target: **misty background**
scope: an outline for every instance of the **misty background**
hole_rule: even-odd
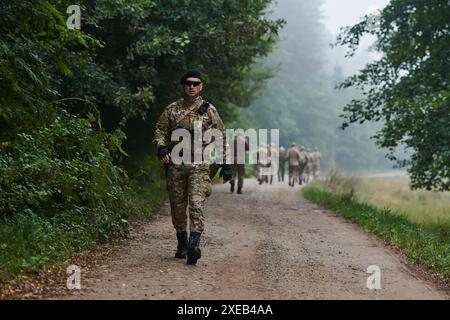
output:
[[[286,23],[280,34],[280,41],[268,58],[258,62],[261,66],[270,67],[274,72],[274,76],[268,80],[267,85],[259,94],[258,98],[247,108],[238,110],[239,120],[229,124],[229,128],[280,128],[280,146],[289,147],[293,141],[298,145],[311,148],[318,147],[323,155],[323,171],[339,170],[347,172],[382,171],[391,169],[396,164],[384,158],[386,151],[378,148],[370,137],[375,134],[380,125],[374,124],[352,125],[344,131],[340,127],[342,120],[339,116],[344,105],[352,99],[358,97],[359,93],[353,89],[339,90],[334,87],[347,77],[355,73],[367,63],[377,58],[377,53],[369,50],[374,39],[366,37],[356,55],[351,58],[345,58],[345,48],[329,46],[335,41],[341,27],[350,26],[360,21],[361,17],[384,7],[389,2],[386,0],[278,0],[272,8],[271,17],[284,19]]]

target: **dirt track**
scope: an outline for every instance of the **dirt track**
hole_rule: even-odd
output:
[[[229,194],[228,185],[216,185],[206,208],[206,231],[202,240],[202,257],[196,266],[187,266],[184,261],[173,258],[176,241],[174,230],[171,225],[168,204],[164,205],[159,213],[152,221],[133,231],[131,240],[119,250],[117,254],[102,263],[88,279],[82,278],[83,288],[79,294],[66,298],[97,299],[448,299],[448,295],[424,280],[410,269],[401,256],[386,248],[381,241],[363,231],[358,227],[303,199],[299,187],[291,188],[287,184],[259,185],[253,180],[245,180],[244,195]],[[369,265],[378,265],[381,269],[381,290],[368,290],[365,284],[369,275],[366,271]]]

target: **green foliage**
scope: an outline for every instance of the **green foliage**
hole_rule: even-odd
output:
[[[153,151],[152,137],[141,132],[152,133],[157,119],[165,106],[180,96],[179,78],[184,70],[195,67],[203,71],[206,78],[206,90],[203,96],[217,106],[224,120],[229,120],[234,116],[233,109],[247,106],[266,78],[265,73],[253,69],[254,58],[266,55],[271,49],[277,38],[277,33],[282,24],[281,20],[272,21],[265,16],[265,10],[271,0],[243,1],[234,0],[136,1],[113,0],[109,1],[83,1],[83,32],[101,42],[101,46],[91,48],[88,60],[80,52],[71,62],[70,68],[74,71],[62,86],[63,96],[80,97],[98,104],[105,128],[115,128],[120,124],[128,138],[125,144],[126,151],[132,155],[143,155],[143,148],[149,153]],[[69,101],[65,105],[72,110],[78,110],[78,103]]]
[[[47,262],[59,261],[78,251],[92,247],[95,243],[104,241],[115,235],[125,235],[127,231],[129,211],[126,199],[126,177],[123,171],[112,163],[110,151],[107,147],[111,136],[101,131],[94,131],[90,122],[86,119],[73,117],[62,111],[49,126],[27,133],[18,134],[15,143],[1,148],[0,165],[0,246],[4,246],[0,255],[0,273],[13,273],[42,268]]]
[[[270,51],[282,22],[269,20],[264,12],[271,0],[245,1],[158,1],[146,0],[78,1],[81,8],[81,30],[69,30],[66,25],[68,7],[73,4],[70,0],[2,1],[0,11],[0,125],[0,276],[42,268],[48,263],[62,260],[74,253],[91,247],[114,236],[126,234],[130,215],[146,217],[153,206],[165,198],[160,162],[148,154],[153,153],[152,138],[153,126],[166,103],[178,97],[180,72],[189,67],[197,67],[203,70],[207,78],[207,98],[217,105],[225,117],[233,117],[233,109],[247,105],[265,77],[265,72],[252,69],[254,58],[263,56]],[[132,183],[124,169],[118,166],[120,162],[128,167]]]
[[[41,216],[50,218],[61,212],[71,212],[80,209],[92,210],[91,221],[87,221],[89,227],[98,230],[100,239],[108,236],[109,231],[121,229],[115,223],[126,217],[122,203],[122,187],[126,181],[124,171],[113,165],[110,153],[107,147],[109,135],[101,132],[94,132],[86,119],[75,119],[63,113],[47,127],[37,130],[30,134],[20,133],[14,144],[2,148],[0,163],[0,211],[3,218],[12,218],[18,214],[29,210]]]
[[[96,244],[94,237],[89,232],[90,228],[86,228],[88,217],[87,213],[80,209],[76,212],[58,214],[49,219],[41,217],[30,210],[27,210],[15,216],[13,220],[4,220],[0,225],[0,280],[7,280],[17,274],[25,272],[42,270],[48,263],[61,262],[78,252],[94,248]]]
[[[348,55],[352,56],[358,47],[364,34],[371,34],[378,38],[373,48],[382,54],[382,58],[368,65],[357,74],[350,77],[341,84],[341,88],[356,87],[363,91],[363,98],[351,101],[344,109],[345,127],[354,122],[381,121],[383,126],[376,136],[378,144],[390,150],[389,157],[398,161],[400,165],[407,167],[412,179],[412,187],[439,190],[450,190],[450,102],[450,34],[447,29],[450,19],[450,8],[447,0],[418,1],[406,0],[393,0],[381,11],[379,27],[374,28],[370,23],[370,17],[366,16],[361,22],[351,27],[347,27],[337,39],[337,44],[351,48]],[[394,153],[396,146],[406,146],[411,152],[411,158],[406,160],[399,159]]]
[[[389,243],[399,248],[410,258],[417,262],[422,263],[450,278],[450,227],[449,223],[438,223],[418,224],[410,221],[406,216],[395,213],[388,209],[379,209],[373,206],[358,202],[354,197],[352,192],[345,193],[339,188],[335,189],[337,185],[335,180],[341,180],[336,177],[334,179],[330,179],[328,184],[313,183],[302,190],[305,198],[333,210],[338,214],[351,221],[360,225],[366,230],[377,235]]]

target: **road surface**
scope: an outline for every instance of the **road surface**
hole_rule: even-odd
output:
[[[131,238],[113,256],[98,264],[95,271],[82,278],[82,291],[66,298],[87,299],[448,299],[448,295],[426,280],[405,262],[404,258],[387,247],[379,240],[358,227],[302,198],[300,187],[291,188],[286,184],[258,185],[254,179],[245,180],[244,195],[230,194],[228,184],[214,186],[214,191],[206,206],[206,230],[201,243],[202,257],[196,266],[187,266],[184,260],[174,259],[176,244],[175,232],[171,224],[168,204],[164,205],[152,220],[133,230]],[[367,267],[377,265],[381,271],[381,290],[368,290],[367,285]]]

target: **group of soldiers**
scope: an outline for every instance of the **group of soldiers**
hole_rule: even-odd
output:
[[[309,183],[312,179],[318,179],[320,172],[320,163],[322,155],[317,147],[312,150],[303,146],[302,145],[299,149],[294,141],[288,150],[281,146],[279,150],[279,159],[278,182],[284,182],[285,170],[286,164],[287,162],[288,169],[289,185],[293,186],[297,183],[301,185],[305,183]]]
[[[300,185],[308,183],[314,179],[318,179],[320,172],[320,163],[322,155],[321,154],[317,147],[312,150],[303,146],[298,148],[296,143],[292,143],[290,148],[287,151],[282,145],[277,151],[273,145],[261,145],[256,152],[254,157],[257,161],[255,168],[254,174],[260,184],[267,183],[272,185],[273,179],[273,173],[277,172],[278,176],[278,182],[284,182],[286,166],[288,167],[289,186],[293,186],[297,183]],[[278,156],[278,167],[275,169],[270,161],[263,162],[260,160],[266,158],[270,160],[273,152],[275,152],[275,157]],[[264,168],[269,168],[272,166],[271,170],[266,170],[264,173]]]

